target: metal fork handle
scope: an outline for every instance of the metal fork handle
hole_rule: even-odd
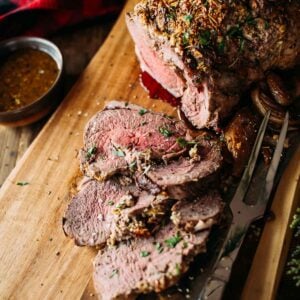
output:
[[[226,285],[229,280],[233,264],[236,258],[246,233],[252,221],[263,214],[273,186],[274,177],[275,177],[283,148],[284,141],[286,136],[288,125],[289,115],[287,111],[285,118],[274,153],[266,178],[262,183],[261,190],[259,190],[257,202],[254,206],[248,206],[243,201],[248,188],[240,187],[241,182],[231,203],[231,208],[234,213],[232,223],[223,245],[222,250],[219,255],[216,264],[213,268],[212,274],[206,281],[201,294],[200,299],[219,300],[221,299]],[[259,133],[256,141],[260,140],[255,147],[251,155],[255,152],[258,154],[257,150],[259,150],[270,113],[268,113],[265,117],[260,129],[265,128]],[[229,249],[225,246],[234,238],[232,237],[237,237],[234,245]],[[253,165],[250,174],[250,179],[252,176],[252,171],[255,169]],[[244,173],[244,174],[248,172],[249,164]],[[243,215],[239,215],[238,211],[243,212]],[[243,230],[237,235],[239,229]],[[254,166],[256,162],[257,154],[255,159]]]
[[[235,261],[245,236],[250,224],[244,224],[241,229],[241,224],[237,224],[232,225],[223,244],[222,250],[224,248],[226,252],[226,246],[233,242],[233,239],[235,239],[234,244],[235,242],[234,249],[228,253],[221,253],[216,265],[213,270],[213,273],[208,278],[201,293],[200,300],[220,300],[222,297],[225,288],[230,278],[231,273],[234,261]]]

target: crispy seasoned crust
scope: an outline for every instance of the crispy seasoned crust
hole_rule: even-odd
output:
[[[211,72],[211,68],[220,68],[224,67],[238,70],[242,66],[251,64],[255,65],[259,64],[263,70],[276,66],[285,68],[293,65],[297,56],[299,57],[299,44],[298,40],[299,32],[299,22],[296,17],[299,12],[299,1],[275,1],[262,0],[238,1],[196,0],[142,0],[135,8],[134,14],[138,15],[147,27],[151,28],[152,35],[163,36],[174,49],[177,54],[183,57],[186,64],[193,70],[199,71],[198,76]],[[288,58],[283,48],[289,48]]]

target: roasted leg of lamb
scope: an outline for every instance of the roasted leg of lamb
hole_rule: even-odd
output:
[[[256,0],[243,1],[187,0],[142,0],[127,17],[127,24],[136,46],[136,51],[142,70],[147,72],[167,90],[175,96],[181,98],[181,109],[189,121],[197,128],[209,127],[216,129],[221,120],[230,114],[233,108],[238,102],[241,94],[251,83],[262,78],[265,71],[275,68],[285,69],[290,68],[299,62],[300,36],[300,2],[296,0],[286,1]]]

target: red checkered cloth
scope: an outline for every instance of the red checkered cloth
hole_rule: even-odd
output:
[[[35,0],[0,0],[0,39],[4,39],[13,36],[20,35],[43,36],[53,32],[62,27],[75,24],[83,20],[114,13],[119,12],[125,2],[121,0]]]

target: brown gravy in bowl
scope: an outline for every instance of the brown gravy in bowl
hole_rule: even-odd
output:
[[[0,112],[11,111],[26,106],[42,97],[53,85],[59,73],[58,66],[52,57],[43,51],[28,48],[26,49],[18,50],[6,57],[0,66]]]

